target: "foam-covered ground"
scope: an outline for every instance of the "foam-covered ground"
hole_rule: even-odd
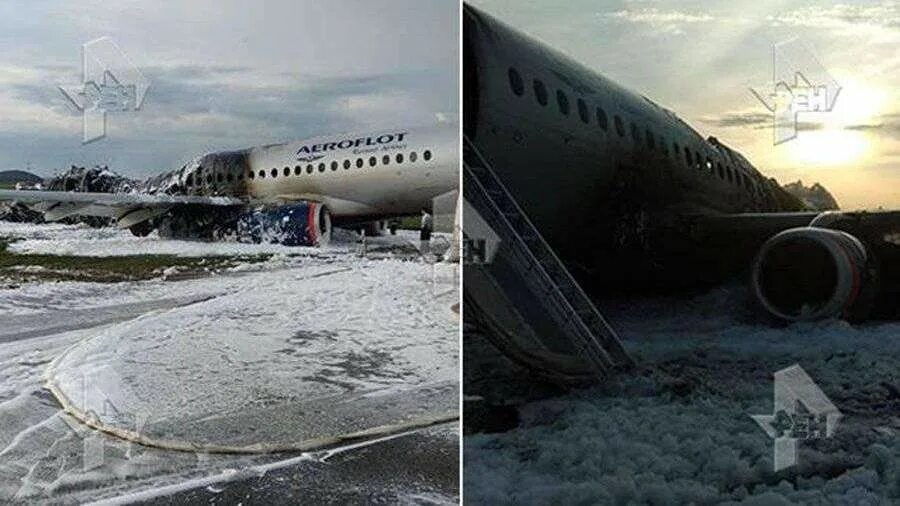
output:
[[[566,392],[519,380],[526,375],[493,352],[483,339],[471,333],[465,342],[466,394],[483,396],[494,403],[506,401],[517,405],[519,426],[502,433],[468,435],[464,440],[464,489],[467,504],[742,504],[753,505],[812,504],[900,504],[900,323],[883,322],[853,326],[839,321],[781,326],[761,321],[742,287],[725,287],[688,300],[675,298],[630,299],[604,303],[602,308],[642,366],[601,386]],[[777,473],[773,472],[773,442],[748,415],[773,412],[773,373],[796,363],[803,367],[844,415],[833,438],[800,443],[798,466]],[[500,376],[503,380],[485,381],[487,371]]]
[[[234,242],[209,242],[163,239],[155,232],[145,237],[136,237],[127,230],[111,228],[92,228],[84,224],[72,225],[54,223],[37,225],[28,223],[16,223],[0,221],[0,236],[15,237],[25,239],[9,246],[9,251],[20,253],[48,254],[52,255],[113,256],[160,254],[190,257],[219,255],[226,256],[248,255],[269,253],[282,254],[315,253],[318,248],[307,248],[289,247],[278,244],[250,244]],[[347,250],[347,245],[337,242],[330,248],[342,251]]]
[[[370,239],[370,258],[357,257],[353,242],[322,250],[295,248],[264,263],[251,263],[218,275],[178,281],[155,280],[107,284],[78,282],[30,283],[0,289],[0,502],[76,503],[119,496],[151,498],[212,483],[237,481],[232,493],[241,494],[241,481],[253,477],[256,492],[270,485],[262,475],[278,461],[299,456],[303,466],[290,465],[319,495],[340,480],[333,463],[320,462],[316,452],[244,456],[210,453],[223,447],[257,450],[315,446],[301,443],[382,426],[410,426],[433,415],[444,418],[456,409],[458,355],[457,323],[450,307],[457,299],[452,266],[427,264],[416,258],[402,236]],[[457,467],[455,425],[445,424],[391,444],[401,451],[421,453],[420,468],[407,481],[374,472],[347,498],[432,496],[453,502],[458,489],[447,473]],[[103,232],[116,244],[130,240],[123,232],[64,226],[24,226],[11,233],[6,223],[0,234],[26,237],[19,247],[83,240],[76,253],[100,256],[117,246],[104,244]],[[145,443],[178,442],[193,451],[176,451],[135,444],[92,429],[67,414],[46,387],[48,381],[74,407],[73,412],[106,429],[122,429],[146,435]],[[377,443],[363,453],[347,450],[353,468],[383,468]],[[247,245],[190,243],[190,250],[200,256],[246,254],[229,248]],[[176,255],[180,246],[149,238]],[[212,485],[203,493],[213,498],[226,486]],[[145,246],[136,246],[134,253],[147,253]]]

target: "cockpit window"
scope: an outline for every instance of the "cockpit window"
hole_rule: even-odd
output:
[[[511,67],[508,69],[508,74],[511,88],[515,95],[522,96],[524,92],[524,84],[522,79],[518,71]]]
[[[624,137],[625,135],[625,131],[623,122],[620,116],[615,114],[614,118],[614,122],[616,131],[620,137]]]

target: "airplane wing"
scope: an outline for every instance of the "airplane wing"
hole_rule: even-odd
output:
[[[0,190],[0,201],[16,201],[44,214],[46,221],[56,221],[72,215],[96,216],[116,218],[118,228],[127,228],[165,213],[173,207],[183,205],[232,206],[246,204],[243,200],[234,197],[182,196],[162,194],[128,193],[103,193],[15,190]]]
[[[882,235],[893,236],[900,233],[900,211],[887,211],[883,210],[871,211],[811,211],[768,213],[747,213],[697,216],[693,218],[692,226],[694,234],[699,237],[728,237],[738,234],[743,237],[766,238],[787,229],[801,227],[837,228],[856,233],[875,232]]]

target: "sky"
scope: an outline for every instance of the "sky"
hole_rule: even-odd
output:
[[[785,183],[801,179],[806,185],[820,181],[837,199],[842,208],[900,208],[900,2],[890,1],[730,0],[536,0],[528,3],[514,0],[474,0],[470,3],[565,53],[594,70],[676,112],[704,136],[713,135],[744,154],[760,171]],[[771,113],[750,93],[750,88],[772,91],[773,45],[796,38],[808,47],[841,88],[831,113],[800,114],[801,130],[795,139],[774,146]]]
[[[269,0],[257,2],[209,0],[179,1],[0,1],[0,169],[27,168],[45,177],[73,165],[102,164],[125,175],[141,177],[176,168],[203,153],[294,140],[309,136],[455,120],[458,115],[459,4],[451,0],[355,0],[325,1]],[[83,145],[81,116],[56,87],[60,85],[81,85],[81,45],[101,37],[109,37],[150,83],[142,105],[138,111],[109,113],[106,138]]]

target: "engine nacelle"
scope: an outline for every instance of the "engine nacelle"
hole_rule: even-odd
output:
[[[869,268],[870,255],[863,243],[851,234],[838,230],[814,227],[801,227],[783,231],[770,238],[762,247],[753,265],[752,283],[757,299],[772,314],[787,321],[804,321],[835,317],[852,317],[858,312],[862,293],[870,282]]]
[[[327,244],[331,237],[331,219],[329,210],[323,204],[312,202],[301,202],[294,204],[260,209],[241,214],[237,220],[236,227],[237,237],[240,242],[269,243],[276,243],[288,246],[314,246]]]

